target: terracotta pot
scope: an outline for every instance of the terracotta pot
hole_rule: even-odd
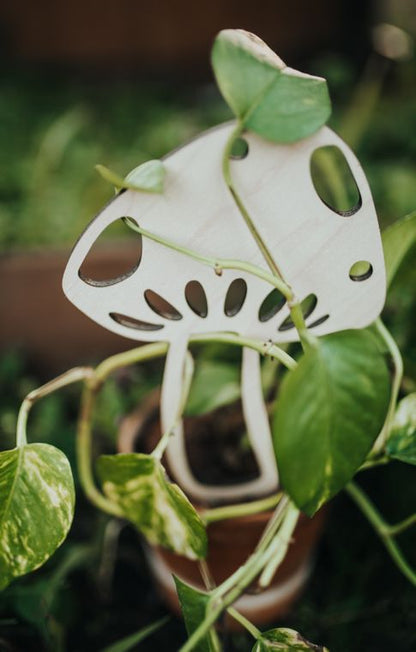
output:
[[[269,587],[260,593],[254,584],[236,603],[238,610],[256,624],[261,625],[273,621],[288,612],[306,584],[313,564],[314,552],[323,527],[325,512],[321,510],[313,519],[301,516],[285,558]],[[206,560],[215,582],[219,584],[232,574],[237,568],[245,562],[254,549],[272,513],[264,512],[253,515],[216,522],[208,525],[208,556]],[[204,589],[197,563],[158,547],[146,546],[148,561],[153,572],[159,592],[172,611],[179,615],[180,609],[172,576],[173,574],[197,588]],[[143,447],[150,450],[159,436],[158,427],[157,395],[153,394],[143,406],[125,418],[120,427],[118,446],[119,452],[127,453],[135,451],[138,438],[146,440],[150,445]],[[193,503],[198,510],[203,508]],[[231,628],[235,621],[230,621]]]

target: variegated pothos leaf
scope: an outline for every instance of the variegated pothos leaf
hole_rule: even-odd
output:
[[[65,455],[59,450],[48,444],[34,443],[0,453],[0,589],[5,588],[11,580],[34,570],[43,564],[55,551],[65,539],[73,519],[75,497],[73,479],[69,463]]]
[[[271,652],[275,650],[283,652],[328,652],[327,648],[311,643],[302,637],[299,633],[292,629],[286,628],[276,628],[263,633],[256,643],[252,652]]]
[[[202,558],[206,556],[207,548],[207,538],[205,528],[195,509],[177,485],[171,483],[166,479],[165,470],[158,460],[149,455],[132,453],[100,457],[98,461],[97,470],[102,483],[104,493],[123,510],[124,516],[134,524],[151,543],[159,545],[192,559]]]

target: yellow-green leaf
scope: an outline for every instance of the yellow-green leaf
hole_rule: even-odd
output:
[[[97,469],[105,494],[122,509],[124,516],[134,524],[146,537],[151,543],[159,545],[192,559],[205,558],[207,551],[207,539],[205,527],[195,509],[178,486],[168,481],[163,467],[158,460],[149,455],[129,453],[99,457]]]
[[[102,177],[116,187],[116,189],[130,189],[143,192],[155,193],[159,194],[163,192],[163,188],[165,175],[165,168],[162,162],[158,160],[152,160],[144,163],[132,170],[124,179],[106,167],[99,164],[95,166],[96,169]]]
[[[68,460],[62,452],[51,445],[34,443],[0,453],[0,590],[8,585],[11,580],[34,570],[42,565],[55,551],[65,539],[73,519],[75,497],[72,474]]]
[[[294,630],[287,628],[276,628],[263,633],[254,646],[252,652],[270,652],[274,651],[287,652],[328,652],[327,648],[311,643]]]

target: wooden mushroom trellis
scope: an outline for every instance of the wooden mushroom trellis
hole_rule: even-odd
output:
[[[208,131],[163,159],[165,177],[163,193],[148,193],[124,187],[89,225],[72,252],[62,281],[65,294],[81,311],[106,328],[122,336],[139,341],[169,341],[161,398],[162,429],[172,428],[181,398],[182,378],[189,337],[209,333],[235,333],[248,338],[279,343],[296,341],[299,336],[290,314],[291,304],[267,278],[270,273],[267,257],[258,245],[260,237],[276,262],[281,275],[302,305],[307,328],[316,335],[369,325],[381,311],[385,295],[385,270],[377,217],[366,178],[354,154],[333,131],[319,123],[296,138],[267,138],[248,119],[244,122],[236,110],[237,123],[227,123]],[[233,486],[204,486],[194,478],[187,460],[182,425],[178,423],[167,450],[170,469],[185,491],[197,499],[235,498],[271,492],[279,482],[261,385],[259,353],[244,347],[241,377],[242,403],[247,430],[260,472],[257,480]],[[119,218],[125,218],[142,233],[142,253],[133,270],[119,278],[97,282],[86,277],[82,270],[85,258],[102,231]],[[318,150],[329,147],[336,148],[343,156],[357,187],[357,203],[344,211],[336,210],[322,200],[311,173],[311,159]],[[275,67],[281,64],[264,56],[259,43],[241,32],[242,45],[258,65]],[[239,269],[213,269],[203,261],[224,259],[244,262]],[[304,84],[317,80],[282,67],[279,72]],[[229,158],[230,144],[237,136],[244,141],[241,155]],[[224,179],[224,150],[227,158],[228,173],[239,193],[237,199]],[[257,240],[242,218],[241,205],[255,224]],[[264,271],[265,279],[249,272],[250,266]],[[357,262],[366,262],[365,272],[356,272]],[[228,100],[227,93],[219,75],[219,86]],[[195,257],[185,255],[184,250],[194,251]]]

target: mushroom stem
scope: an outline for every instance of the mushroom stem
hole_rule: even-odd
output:
[[[245,395],[244,408],[249,430],[254,433],[250,440],[260,468],[260,476],[249,482],[228,486],[209,486],[198,481],[194,476],[188,460],[181,416],[185,402],[183,386],[188,343],[188,337],[184,336],[173,341],[170,345],[167,353],[161,393],[161,425],[164,432],[162,450],[155,449],[154,454],[163,454],[166,445],[166,453],[169,469],[174,479],[180,480],[181,487],[188,495],[204,504],[221,501],[236,500],[249,497],[253,498],[275,491],[277,486],[277,473],[274,463],[274,455],[271,445],[270,435],[266,421],[265,409],[262,396],[258,353],[254,351],[255,356],[246,365],[242,380],[242,391]],[[264,455],[263,446],[266,447],[267,455]],[[257,431],[260,423],[261,432]]]
[[[262,389],[261,376],[260,356],[256,351],[244,347],[242,353],[241,386],[242,407],[250,443],[259,467],[260,476],[265,492],[276,491],[278,484],[278,476],[271,436],[270,425]]]

